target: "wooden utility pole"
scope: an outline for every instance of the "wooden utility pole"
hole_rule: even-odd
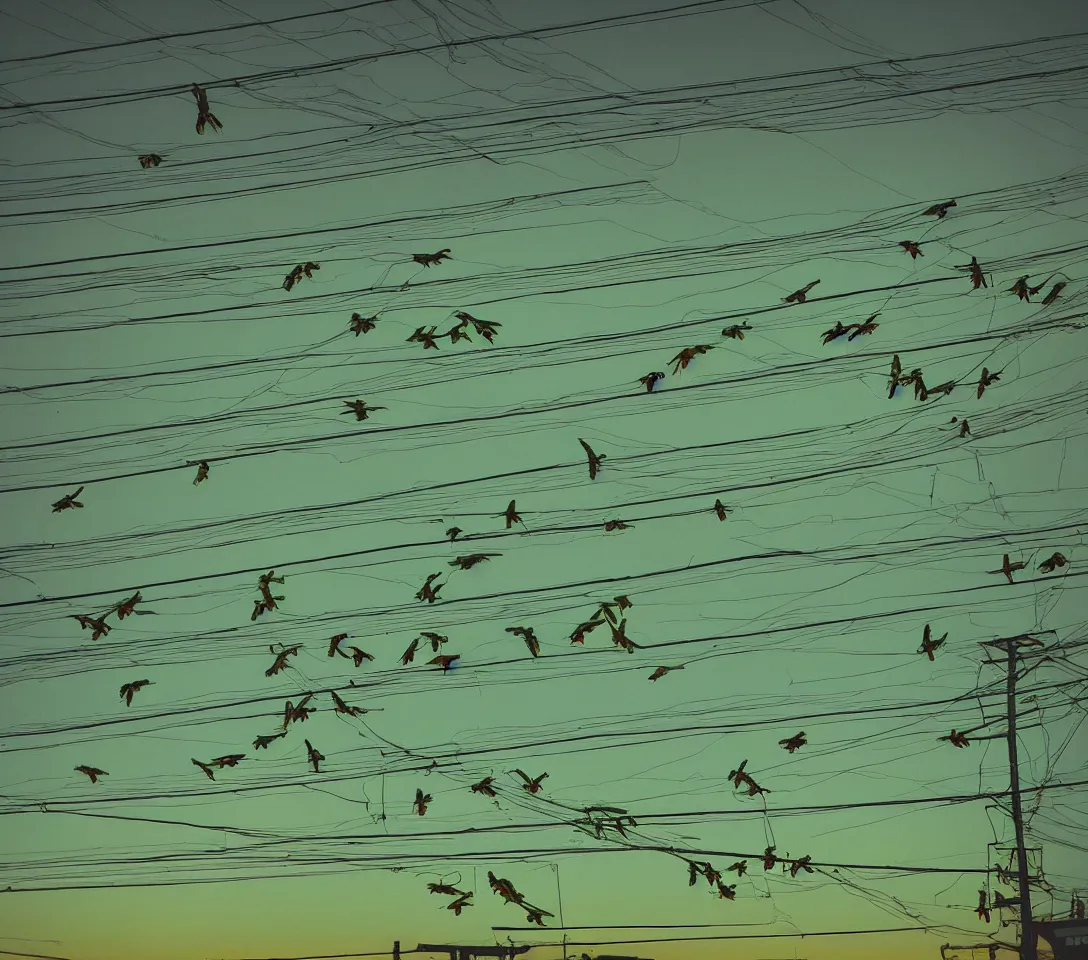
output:
[[[986,644],[1004,651],[1006,655],[1007,742],[1010,773],[1010,791],[1017,860],[1018,896],[1017,903],[1019,908],[1021,932],[1020,960],[1038,960],[1036,935],[1032,915],[1027,856],[1025,847],[1018,761],[1016,725],[1017,704],[1016,699],[1016,675],[1019,645],[1041,646],[1041,642],[1032,637],[1022,636],[996,640]]]

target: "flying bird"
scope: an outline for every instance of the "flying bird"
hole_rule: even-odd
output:
[[[1022,301],[1030,302],[1030,294],[1027,282],[1029,275],[1023,275],[1014,282],[1013,286],[1009,288],[1006,292],[1013,293]]]
[[[961,748],[968,747],[970,742],[965,734],[953,728],[949,735],[936,738],[940,741],[949,742],[956,747]]]
[[[198,135],[203,135],[206,125],[210,126],[212,130],[218,132],[222,130],[223,126],[216,116],[211,112],[210,107],[205,89],[194,82],[190,88],[197,104],[198,115],[195,128]]]
[[[134,615],[136,604],[142,602],[142,594],[138,591],[128,599],[118,604],[115,609],[118,619],[123,620],[126,616]]]
[[[979,380],[977,390],[977,399],[981,399],[986,387],[999,380],[1000,376],[1000,372],[992,373],[984,366]]]
[[[331,637],[328,649],[327,656],[331,658],[337,655],[345,656],[340,649],[340,644],[346,639],[352,638],[347,634],[341,633]]]
[[[125,683],[120,689],[120,698],[125,700],[126,706],[131,706],[133,695],[146,686],[151,684],[151,681],[144,679]]]
[[[236,767],[239,761],[246,757],[242,754],[232,754],[223,756],[210,760],[209,764],[220,769],[227,767]]]
[[[349,322],[349,329],[357,338],[360,334],[364,334],[376,328],[376,323],[379,317],[377,314],[365,317],[354,311]]]
[[[450,885],[442,883],[434,883],[432,882],[427,884],[430,893],[435,894],[454,896],[461,896],[465,894],[462,891]]]
[[[285,732],[291,722],[303,722],[307,721],[310,714],[316,709],[305,706],[314,695],[308,692],[305,697],[300,701],[296,707],[291,700],[286,701],[282,728]]]
[[[454,542],[460,534],[464,532],[461,528],[454,526],[449,528],[445,531],[445,535],[449,540],[450,542]]]
[[[720,899],[735,900],[736,894],[736,884],[728,885],[723,884],[719,879],[716,883],[716,885]]]
[[[497,329],[502,324],[495,322],[482,320],[464,312],[458,312],[454,316],[463,323],[471,323],[476,333],[490,343],[494,343],[494,338],[497,334]]]
[[[463,908],[474,906],[469,901],[473,895],[472,891],[461,895],[447,905],[447,909],[453,911],[455,916],[460,916]]]
[[[433,254],[413,254],[412,259],[414,262],[428,268],[439,264],[445,260],[452,259],[449,255],[451,251],[450,248],[444,248]]]
[[[930,625],[927,623],[924,628],[923,635],[923,641],[917,652],[920,654],[926,654],[931,662],[935,660],[934,652],[945,642],[948,635],[947,632],[935,640],[932,636]]]
[[[976,257],[972,256],[970,264],[958,267],[958,269],[967,270],[971,280],[973,289],[986,288],[987,284],[981,267],[978,262]]]
[[[548,772],[543,773],[535,778],[531,778],[520,769],[516,769],[512,772],[516,774],[524,781],[523,788],[532,795],[540,792],[542,788],[541,786],[542,780],[548,777]]]
[[[84,504],[77,499],[85,487],[81,485],[72,493],[64,495],[57,501],[52,504],[52,513],[58,513],[70,509],[83,508]]]
[[[413,334],[405,342],[419,342],[423,344],[424,349],[438,349],[438,345],[436,339],[436,327],[432,326],[428,329],[421,326],[417,328]]]
[[[613,643],[631,655],[638,645],[628,638],[625,632],[626,620],[624,617],[618,624],[609,621],[609,625],[612,635],[611,639]]]
[[[201,769],[210,780],[215,780],[214,772],[211,767],[211,766],[198,760],[191,758],[191,763]]]
[[[286,731],[282,731],[272,735],[259,735],[253,742],[253,748],[256,750],[263,749],[267,749],[270,743],[286,736]]]
[[[198,485],[209,478],[210,467],[208,462],[203,460],[196,463],[197,468],[197,472],[193,482],[193,486],[200,486]]]
[[[901,241],[897,244],[904,249],[904,251],[910,254],[913,260],[920,256],[924,256],[918,244],[914,241]]]
[[[656,681],[671,671],[684,669],[684,665],[670,666],[659,666],[652,672],[648,679],[652,681]]]
[[[322,754],[306,739],[304,741],[307,751],[308,761],[312,766],[315,773],[320,773],[319,764],[327,758]]]
[[[587,454],[589,474],[591,480],[595,480],[603,461],[607,455],[603,454],[596,454],[586,441],[579,437],[579,443]]]
[[[951,200],[935,204],[925,210],[922,215],[931,216],[935,216],[939,219],[944,218],[950,208],[958,206],[954,198]]]
[[[413,808],[419,816],[423,816],[427,813],[428,806],[432,800],[431,794],[424,794],[422,790],[417,787]]]
[[[384,410],[388,408],[381,406],[368,406],[364,400],[358,399],[354,401],[342,401],[349,409],[341,411],[341,415],[354,414],[358,422],[368,419],[370,412],[377,410]]]
[[[570,638],[571,644],[579,644],[584,645],[585,635],[603,623],[603,620],[594,618],[581,624],[571,633]]]
[[[288,658],[291,656],[297,656],[299,647],[288,648],[276,654],[276,657],[273,663],[265,672],[265,677],[271,677],[278,674],[288,666]]]
[[[92,642],[108,634],[111,629],[110,625],[106,622],[105,615],[97,618],[87,615],[70,615],[70,618],[75,619],[80,623],[81,629],[92,628]]]
[[[542,927],[545,926],[543,920],[544,916],[551,917],[554,915],[540,908],[534,907],[526,907],[526,921]]]
[[[639,379],[639,383],[646,387],[646,393],[652,393],[656,385],[665,377],[665,373],[661,371],[653,371]]]
[[[990,574],[1004,574],[1010,584],[1014,584],[1013,573],[1024,569],[1026,565],[1024,562],[1019,562],[1011,563],[1008,554],[1004,554],[1002,566],[995,570],[986,571]]]
[[[801,747],[807,745],[807,741],[804,730],[791,737],[778,741],[781,746],[791,754]]]
[[[722,503],[720,499],[716,499],[713,508],[720,522],[727,519],[727,509]]]
[[[489,884],[492,890],[501,895],[506,902],[512,902],[520,904],[525,898],[519,893],[510,881],[504,878],[497,878],[492,871],[488,870],[488,876]]]
[[[1038,566],[1039,571],[1046,574],[1052,573],[1055,569],[1065,567],[1068,563],[1067,558],[1059,552],[1055,552]]]
[[[892,400],[897,386],[899,385],[902,372],[901,362],[898,354],[894,354],[890,369],[889,391],[888,398]]]
[[[510,529],[513,523],[521,523],[522,519],[516,510],[515,504],[516,500],[511,500],[505,512],[504,516],[506,523],[506,529]]]
[[[804,871],[808,873],[814,873],[813,868],[809,865],[811,861],[811,856],[805,856],[790,862],[789,870],[791,878],[795,878],[799,872]]]
[[[152,153],[150,154],[139,155],[138,160],[143,169],[147,169],[152,167],[156,167],[161,163],[163,158],[157,154]]]
[[[747,761],[746,759],[735,769],[730,771],[727,778],[732,781],[735,789],[739,789],[742,783],[749,777],[745,771]]]
[[[823,344],[826,345],[835,340],[847,334],[850,328],[844,326],[841,320],[837,320],[834,326],[825,331],[821,336]]]
[[[802,303],[806,302],[807,294],[821,281],[818,279],[797,290],[788,296],[783,298],[783,302],[790,303]]]
[[[848,337],[848,342],[850,342],[856,337],[860,335],[867,335],[872,334],[879,325],[874,322],[876,317],[880,315],[880,312],[872,314],[866,321],[861,323],[848,325],[848,329],[853,328],[853,330]]]
[[[610,532],[621,531],[629,529],[634,526],[617,519],[614,519],[604,522],[604,532]]]
[[[453,346],[462,339],[471,343],[471,339],[466,332],[468,324],[468,320],[462,320],[441,336],[448,336]]]
[[[109,776],[108,772],[96,767],[84,765],[79,765],[74,768],[75,771],[82,773],[89,777],[92,784],[97,783],[99,777],[104,776]]]
[[[746,873],[748,861],[746,859],[738,861],[727,867],[727,871],[735,871],[738,876],[742,876]]]
[[[455,654],[449,655],[439,655],[428,661],[428,665],[436,665],[440,666],[443,672],[449,671],[453,666],[456,661],[460,659],[460,655]]]

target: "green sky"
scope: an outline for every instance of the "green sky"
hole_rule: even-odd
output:
[[[293,958],[389,952],[393,943],[533,943],[532,960],[614,953],[660,960],[936,958],[941,945],[1014,940],[1011,911],[976,918],[979,889],[1015,896],[991,869],[1009,859],[1004,669],[980,642],[1031,632],[1047,645],[1024,658],[1018,736],[1037,916],[1065,916],[1071,893],[1087,889],[1084,718],[1085,333],[1088,17],[1075,3],[876,3],[842,0],[690,3],[391,0],[335,9],[320,1],[158,6],[0,3],[3,149],[0,476],[0,952],[87,960]],[[495,340],[406,342],[417,327],[447,333],[459,311],[495,325]],[[571,632],[621,594],[629,655],[604,621],[575,645]],[[137,610],[95,641],[72,617],[105,614],[139,589]],[[891,357],[950,395],[887,394]],[[488,887],[490,869],[547,914],[542,930]],[[426,640],[408,666],[399,658],[422,630],[446,636],[457,666],[443,674]],[[309,691],[317,712],[262,750],[253,749]],[[284,576],[279,607],[251,621],[259,574]],[[689,887],[687,860],[711,863],[736,890],[730,903],[703,877]],[[195,80],[224,130],[196,135]],[[474,892],[459,918],[428,882]],[[875,316],[872,332],[821,342],[824,331]],[[191,761],[246,754],[209,781]],[[373,661],[326,656],[338,632]],[[932,662],[918,651],[926,624],[947,639]],[[727,775],[741,763],[766,795],[735,790]],[[437,603],[412,598],[428,575],[442,571]],[[285,292],[283,276],[309,260],[320,268]],[[81,486],[81,508],[51,514],[50,504]],[[1005,554],[1026,566],[1010,583],[995,571]],[[975,291],[963,266],[975,256],[988,282]],[[1022,275],[1040,289],[1025,303],[1009,290]],[[605,458],[591,481],[580,438]],[[426,269],[411,258],[449,248],[450,259]],[[284,671],[265,676],[280,650],[298,644]],[[347,329],[353,313],[378,319],[362,336]],[[509,627],[534,629],[538,659]],[[674,374],[679,351],[712,346]],[[368,713],[338,714],[329,690]],[[619,833],[601,805],[635,818]],[[532,795],[514,770],[547,777]],[[345,400],[381,408],[357,422]],[[778,744],[803,730],[807,743],[791,754]],[[317,773],[307,763],[306,739],[325,757]],[[424,817],[412,810],[417,789],[432,797]],[[147,678],[127,707],[117,689]],[[463,572],[454,557],[494,554]],[[956,197],[943,220],[921,212]],[[783,299],[816,279],[805,304]],[[968,730],[966,750],[937,738]],[[469,788],[492,776],[494,800]],[[75,766],[109,772],[94,785]],[[1000,376],[976,396],[983,369]],[[665,373],[651,395],[638,380]],[[1039,571],[1057,551],[1069,564]]]

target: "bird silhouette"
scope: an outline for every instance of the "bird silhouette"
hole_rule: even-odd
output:
[[[917,652],[920,654],[926,654],[931,662],[935,660],[935,652],[945,641],[948,635],[947,632],[935,640],[932,636],[930,624],[926,623],[924,628],[923,635],[923,641]]]
[[[585,440],[579,438],[579,443],[587,454],[589,474],[591,480],[595,479],[602,465],[603,460],[606,458],[606,454],[596,454]]]
[[[64,495],[57,501],[52,504],[52,512],[57,513],[72,509],[82,509],[85,505],[77,499],[85,487],[81,485],[72,493]]]
[[[412,260],[416,263],[428,268],[439,264],[445,260],[451,259],[450,254],[450,248],[444,248],[433,254],[412,254]]]
[[[97,783],[99,777],[108,776],[108,772],[96,767],[84,765],[79,765],[74,768],[75,771],[82,773],[89,777],[92,784]]]
[[[131,706],[132,701],[134,694],[146,686],[151,684],[151,681],[145,679],[126,683],[120,688],[120,698],[124,700],[127,706]]]
[[[901,241],[897,244],[912,256],[912,260],[924,255],[919,246],[915,241],[911,241]]]
[[[801,747],[807,745],[807,741],[804,730],[793,736],[779,741],[779,744],[791,754]]]
[[[1046,574],[1052,573],[1055,569],[1065,567],[1068,563],[1067,558],[1059,552],[1056,552],[1037,566],[1039,571]]]
[[[943,219],[950,208],[957,206],[957,201],[955,199],[935,204],[925,210],[922,215],[931,216],[935,216],[939,219]]]
[[[787,297],[783,298],[783,302],[790,303],[806,303],[807,295],[821,280],[817,279],[792,293]]]
[[[1014,584],[1013,573],[1024,569],[1026,565],[1024,562],[1019,562],[1011,563],[1008,554],[1004,554],[1003,559],[1002,566],[995,570],[986,571],[990,574],[1005,574],[1009,584]]]
[[[304,740],[307,751],[308,762],[311,764],[315,773],[320,773],[319,764],[326,759],[324,755],[313,746],[308,739]]]
[[[548,773],[546,772],[534,778],[530,778],[526,773],[519,769],[512,771],[524,781],[523,788],[531,794],[539,793],[542,789],[541,784],[543,780],[548,777]]]

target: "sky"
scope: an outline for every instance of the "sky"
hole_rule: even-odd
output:
[[[417,944],[528,944],[532,960],[617,955],[665,960],[847,960],[985,956],[970,945],[1016,942],[1016,911],[993,906],[1011,857],[1006,665],[994,639],[1032,635],[1017,664],[1017,737],[1035,917],[1063,917],[1088,886],[1085,703],[1086,260],[1088,12],[1070,2],[948,4],[713,0],[663,7],[639,0],[526,4],[504,0],[138,4],[0,3],[0,122],[3,140],[0,285],[0,955],[107,960],[225,960],[411,954]],[[214,117],[198,135],[196,82]],[[512,885],[522,906],[490,887],[488,872]],[[266,572],[276,607],[255,612]],[[105,618],[108,635],[81,627],[78,617]],[[894,356],[905,381],[888,396]],[[433,573],[436,599],[415,597]]]

